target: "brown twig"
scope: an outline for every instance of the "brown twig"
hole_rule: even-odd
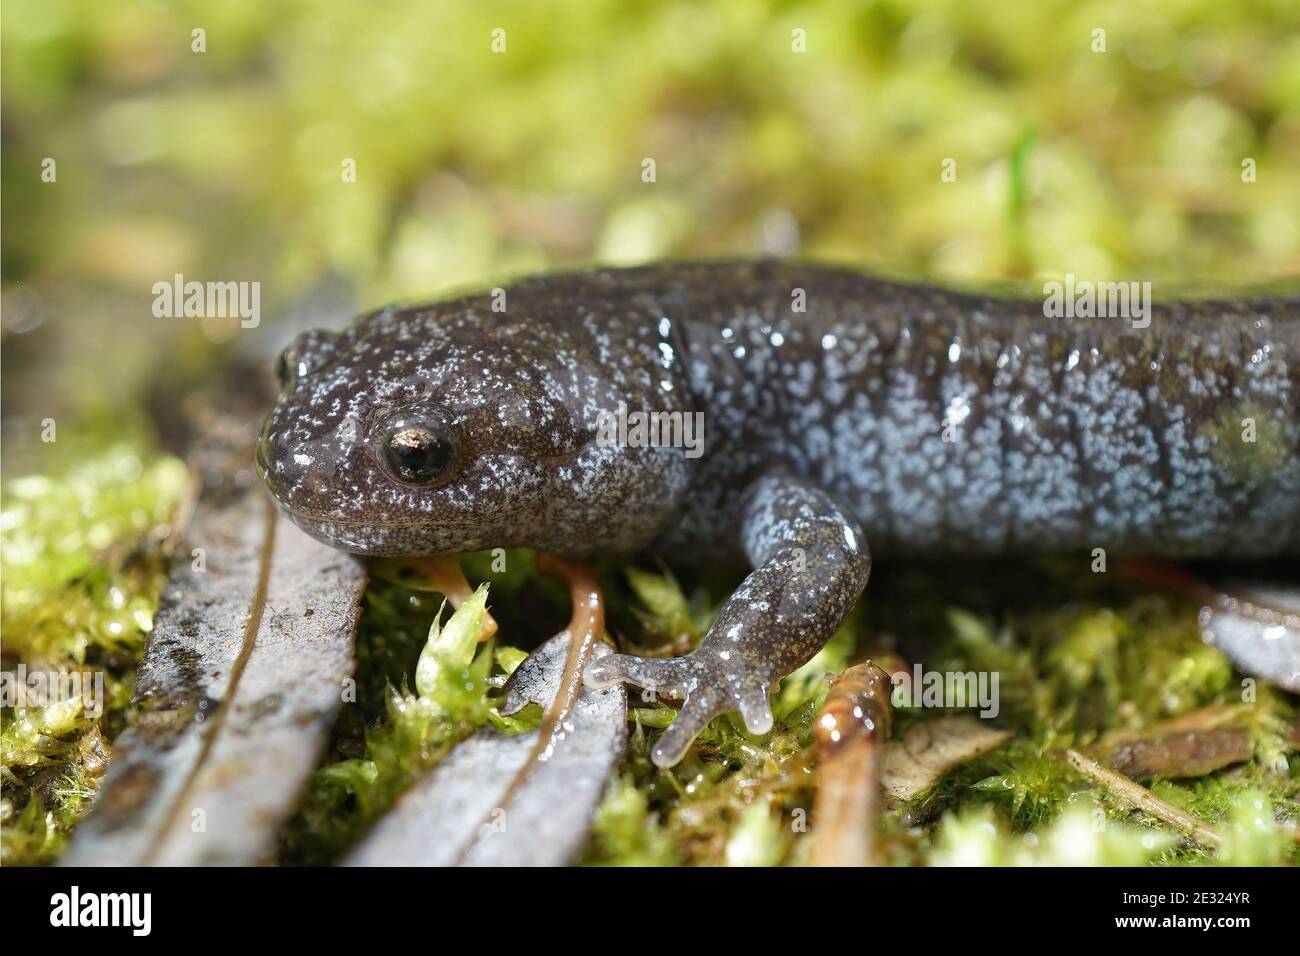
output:
[[[1140,810],[1153,816],[1203,845],[1216,848],[1222,843],[1219,833],[1194,815],[1160,798],[1149,790],[1126,777],[1071,748],[1065,751],[1066,760],[1077,770],[1103,786],[1119,801],[1130,808]]]
[[[815,866],[876,866],[875,832],[880,812],[880,747],[888,739],[891,715],[890,701],[891,679],[887,671],[869,662],[847,669],[833,684],[812,731],[820,752],[819,783],[814,807],[815,835],[812,862]]]

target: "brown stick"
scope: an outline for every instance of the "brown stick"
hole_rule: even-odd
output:
[[[454,608],[458,608],[473,594],[474,590],[467,581],[456,554],[443,554],[421,557],[412,557],[407,560],[429,579],[435,588],[447,598]],[[485,612],[478,638],[479,643],[485,642],[496,634],[498,627],[497,623],[490,613]]]
[[[812,860],[813,866],[878,866],[875,837],[881,802],[880,769],[880,745],[888,740],[891,714],[890,703],[891,679],[888,673],[869,661],[846,670],[833,684],[812,731],[820,751],[819,783],[814,808],[815,836]]]
[[[1205,846],[1217,848],[1222,843],[1219,833],[1192,814],[1162,799],[1146,788],[1073,749],[1066,749],[1065,754],[1067,760],[1074,768],[1103,786],[1124,805],[1146,812]]]

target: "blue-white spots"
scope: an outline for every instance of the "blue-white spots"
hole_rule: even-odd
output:
[[[1300,302],[1180,302],[1154,308],[1146,330],[1107,320],[1044,321],[1040,303],[982,298],[797,264],[667,265],[546,277],[512,286],[507,314],[492,314],[487,296],[369,315],[341,335],[306,340],[325,351],[299,356],[297,374],[268,419],[257,465],[278,501],[308,532],[345,549],[372,554],[412,554],[516,545],[579,554],[656,550],[700,559],[741,550],[755,567],[718,618],[717,632],[732,648],[723,656],[712,643],[686,658],[649,662],[612,655],[601,666],[618,679],[653,679],[688,699],[653,756],[670,763],[711,716],[737,704],[749,729],[771,725],[765,691],[822,645],[866,582],[867,550],[976,553],[1108,549],[1169,555],[1245,556],[1300,553]],[[399,484],[379,466],[373,422],[388,409],[412,403],[456,430],[457,459],[445,479],[425,486]],[[704,414],[710,427],[701,458],[688,460],[677,448],[597,446],[593,424],[621,402],[629,409]],[[807,290],[807,311],[790,309],[793,289]],[[796,553],[808,570],[791,570]]]
[[[946,410],[945,421],[951,425],[958,426],[965,422],[970,414],[970,408],[967,400],[965,396],[956,396],[950,402]]]

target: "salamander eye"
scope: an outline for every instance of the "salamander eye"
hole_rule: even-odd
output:
[[[296,361],[294,346],[290,345],[283,349],[277,358],[275,371],[277,382],[281,388],[287,388],[294,382]]]
[[[329,362],[334,352],[337,334],[322,330],[310,330],[300,334],[283,349],[277,358],[275,371],[278,383],[281,389],[291,388],[302,378],[322,367]]]
[[[448,471],[456,456],[456,443],[451,429],[436,417],[409,411],[399,411],[384,419],[378,433],[380,455],[386,468],[395,479],[410,484],[431,484],[443,477]]]

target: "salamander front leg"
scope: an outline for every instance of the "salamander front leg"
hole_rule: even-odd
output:
[[[750,733],[767,733],[774,722],[769,698],[779,680],[811,658],[836,630],[866,585],[870,569],[870,554],[861,527],[820,489],[802,480],[773,475],[755,481],[746,492],[741,507],[740,535],[742,547],[754,569],[727,602],[697,650],[680,658],[654,659],[616,654],[592,662],[586,670],[586,683],[597,687],[623,681],[684,701],[681,711],[657,742],[651,758],[658,767],[670,767],[681,759],[697,735],[715,716],[737,709]]]

